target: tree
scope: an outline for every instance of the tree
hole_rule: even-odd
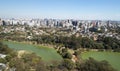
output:
[[[63,56],[63,58],[66,58],[71,59],[72,58],[72,54],[68,52],[66,52]]]
[[[94,41],[93,41],[90,39],[85,37],[83,38],[82,39],[82,47],[85,48],[93,48],[94,46]]]
[[[69,53],[67,48],[66,48],[65,48],[60,51],[59,52],[60,55],[64,58],[72,59],[70,58],[72,58],[72,54],[70,52]]]
[[[62,66],[66,67],[68,70],[71,70],[75,68],[75,64],[69,59],[64,59],[63,63],[62,61]]]

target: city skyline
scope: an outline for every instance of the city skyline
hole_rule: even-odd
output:
[[[0,3],[0,10],[1,8],[0,14],[0,18],[49,18],[66,19],[74,19],[91,20],[120,20],[120,3],[119,5],[120,1],[118,0],[2,0]]]

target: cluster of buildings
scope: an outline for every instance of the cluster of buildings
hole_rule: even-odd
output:
[[[82,29],[86,32],[90,30],[88,29],[94,27],[98,30],[102,29],[101,28],[102,26],[104,30],[105,28],[105,31],[107,31],[107,27],[110,27],[115,28],[119,26],[120,28],[120,21],[108,21],[94,20],[79,20],[67,19],[63,20],[57,19],[2,19],[4,20],[0,19],[0,25],[18,25],[16,24],[24,25],[35,26],[39,27],[54,28],[52,27],[57,28],[55,27],[60,28],[66,28],[76,30],[81,30]]]
[[[116,36],[116,33],[114,33],[108,32],[110,28],[111,29],[120,28],[120,21],[110,21],[94,20],[79,20],[67,19],[61,20],[63,19],[0,19],[0,25],[10,25],[12,26],[17,25],[21,25],[24,27],[19,27],[9,28],[11,27],[4,28],[4,32],[19,31],[26,32],[26,30],[24,26],[34,27],[38,27],[37,28],[33,28],[32,30],[32,34],[33,33],[37,35],[43,34],[47,34],[46,32],[40,29],[36,29],[39,28],[59,28],[63,30],[63,29],[67,29],[71,30],[70,34],[72,34],[70,35],[78,33],[78,35],[82,35],[84,37],[93,37],[94,35],[94,38],[97,37],[99,36],[97,35],[111,36],[109,37]],[[100,33],[96,35],[93,31],[99,31],[101,30],[105,33]],[[52,30],[55,31],[57,30]],[[28,29],[27,31],[29,31]]]

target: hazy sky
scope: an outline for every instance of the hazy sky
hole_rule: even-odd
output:
[[[93,19],[108,20],[120,20],[120,0],[0,0],[0,17],[3,18],[50,18],[65,19],[69,19],[67,18],[74,19],[87,19],[89,20]]]

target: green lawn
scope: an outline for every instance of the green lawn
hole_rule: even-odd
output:
[[[84,59],[88,59],[89,57],[93,57],[95,59],[100,61],[103,60],[107,60],[113,67],[119,71],[120,71],[120,53],[114,52],[99,52],[89,51],[91,52],[86,52],[81,54],[82,58]]]
[[[13,42],[9,41],[11,42],[7,41],[2,42],[7,45],[11,48],[17,50],[25,50],[35,53],[39,56],[45,61],[52,61],[56,60],[54,61],[58,60],[56,61],[62,60],[62,57],[57,53],[55,49],[46,47],[44,46],[38,46],[27,44],[17,42]]]

